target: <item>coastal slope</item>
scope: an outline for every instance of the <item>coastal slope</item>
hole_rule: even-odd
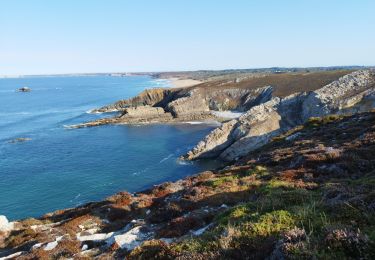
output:
[[[0,257],[11,256],[18,259],[55,259],[64,258],[87,259],[111,259],[116,258],[141,259],[308,259],[316,257],[324,259],[340,258],[371,259],[375,257],[374,195],[375,181],[375,111],[348,116],[336,115],[313,118],[281,135],[275,136],[266,146],[245,155],[242,159],[219,170],[203,172],[176,182],[158,185],[146,191],[134,193],[121,192],[100,202],[94,202],[75,208],[57,211],[36,219],[27,219],[5,224],[0,236]]]
[[[360,111],[367,111],[375,107],[375,74],[374,70],[362,70],[350,73],[327,85],[314,91],[308,92],[302,92],[283,97],[274,97],[268,101],[252,107],[243,115],[239,118],[223,124],[222,126],[214,130],[203,140],[196,145],[184,158],[188,159],[213,158],[217,157],[229,161],[236,160],[249,152],[258,148],[265,144],[273,137],[307,121],[310,117],[318,117],[330,114],[335,114],[354,113]]]

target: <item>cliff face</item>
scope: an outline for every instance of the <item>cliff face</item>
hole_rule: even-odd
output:
[[[55,211],[37,219],[27,219],[9,223],[5,218],[0,216],[0,257],[19,259],[204,259],[313,259],[318,256],[322,259],[374,259],[375,255],[375,201],[374,197],[375,183],[375,111],[347,116],[329,116],[321,118],[311,118],[308,122],[274,138],[267,146],[250,153],[237,162],[219,170],[203,172],[172,183],[168,182],[134,194],[121,192],[100,202],[89,203],[75,208]],[[274,113],[273,104],[294,101],[298,96],[283,101],[276,99],[252,112],[259,113],[257,123],[264,122],[263,111]],[[234,120],[226,124],[230,128],[238,122]],[[264,127],[270,131],[278,125]],[[274,114],[279,120],[283,116]]]
[[[156,88],[154,89],[149,89],[142,92],[140,94],[133,98],[119,101],[113,104],[97,109],[96,109],[91,112],[101,112],[101,113],[117,111],[121,111],[128,107],[147,106],[145,105],[151,106],[164,107],[169,101],[173,99],[174,95],[178,93],[170,89]]]
[[[307,93],[294,94],[284,98],[275,97],[269,101],[251,108],[237,120],[232,121],[223,125],[220,129],[216,129],[212,132],[192,150],[184,157],[187,159],[210,158],[218,156],[223,159],[229,161],[234,160],[267,143],[272,137],[281,133],[297,125],[305,122],[311,117],[317,117],[331,114],[348,112],[353,111],[362,111],[370,109],[374,107],[374,71],[370,70],[358,71],[342,77],[318,90]]]
[[[178,89],[154,89],[146,90],[134,98],[119,101],[113,104],[91,111],[94,112],[111,112],[116,111],[120,113],[119,115],[111,118],[100,119],[95,121],[72,126],[74,128],[96,126],[107,124],[123,124],[156,123],[181,122],[195,120],[205,120],[210,119],[223,120],[210,111],[235,110],[244,111],[253,106],[264,102],[272,98],[272,87],[268,86],[251,90],[231,88],[229,89],[207,90],[199,87]]]

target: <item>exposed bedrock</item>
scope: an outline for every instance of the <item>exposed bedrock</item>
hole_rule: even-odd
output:
[[[272,95],[272,86],[267,86],[254,89],[239,89],[233,88],[214,90],[216,89],[194,88],[172,89],[150,89],[144,91],[134,98],[119,101],[113,104],[91,111],[94,112],[119,112],[120,114],[114,117],[101,119],[95,121],[72,126],[70,127],[75,128],[104,125],[105,124],[120,124],[170,122],[176,122],[196,120],[219,119],[210,111],[234,110],[245,111],[253,106],[258,105],[271,99]]]
[[[234,88],[230,89],[225,89],[213,91],[207,93],[205,98],[208,103],[210,109],[219,111],[230,110],[246,111],[252,107],[264,103],[272,98],[272,86],[266,86],[261,88],[251,89],[238,89]]]
[[[159,107],[165,107],[169,102],[175,98],[177,98],[178,92],[172,89],[157,88],[153,89],[149,89],[145,90],[138,95],[133,98],[128,99],[119,101],[113,104],[96,109],[91,112],[101,112],[106,113],[104,112],[122,111],[126,108],[131,107],[146,106],[144,105]]]
[[[351,73],[315,91],[307,93],[302,93],[294,94],[284,98],[280,98],[276,97],[262,104],[252,107],[243,115],[238,119],[229,122],[214,130],[193,148],[184,158],[192,160],[202,158],[210,158],[219,157],[224,160],[231,161],[236,159],[264,145],[273,137],[287,130],[305,122],[311,117],[323,116],[328,114],[341,113],[349,113],[366,111],[375,107],[374,70],[365,70]]]
[[[166,110],[172,113],[174,117],[179,117],[183,116],[187,114],[195,114],[203,112],[207,112],[209,111],[209,107],[206,101],[199,91],[196,90],[198,89],[195,89],[189,92],[188,92],[186,96],[176,99],[167,104]]]

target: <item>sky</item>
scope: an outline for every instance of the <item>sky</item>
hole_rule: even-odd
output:
[[[340,65],[375,65],[375,1],[371,0],[198,0],[66,0],[57,1],[38,0],[0,0],[0,75],[9,75],[74,73],[156,71],[179,71],[184,70],[287,67],[331,66]]]

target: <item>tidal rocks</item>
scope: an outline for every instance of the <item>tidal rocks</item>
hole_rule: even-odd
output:
[[[375,106],[375,89],[374,85],[375,73],[372,69],[371,70],[357,71],[343,77],[313,92],[294,94],[284,98],[280,98],[276,97],[267,102],[251,108],[243,115],[239,119],[223,125],[219,128],[214,130],[202,141],[183,157],[187,159],[212,158],[219,156],[222,160],[232,161],[260,147],[268,142],[272,137],[307,121],[310,117],[314,117],[337,113],[342,113],[350,111],[367,111]]]
[[[19,143],[29,141],[33,139],[29,138],[26,138],[22,137],[20,138],[16,138],[9,141],[7,142],[12,143]]]

